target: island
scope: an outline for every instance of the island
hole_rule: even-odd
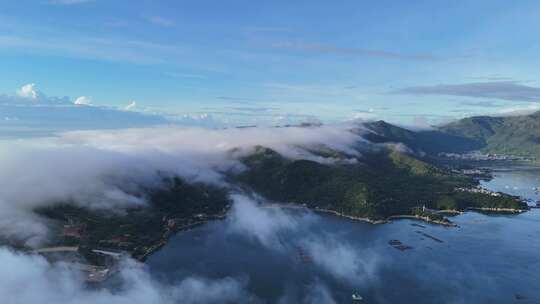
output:
[[[457,135],[454,126],[449,133],[443,130],[415,132],[382,122],[373,122],[363,126],[364,136],[371,144],[359,144],[356,153],[347,154],[325,146],[310,148],[311,158],[291,159],[267,147],[259,146],[240,159],[246,169],[240,171],[222,172],[227,181],[227,186],[191,183],[177,176],[163,176],[160,187],[144,189],[135,195],[145,199],[147,205],[115,211],[83,208],[73,201],[59,202],[35,209],[35,213],[49,221],[53,237],[40,249],[27,248],[21,243],[12,243],[13,247],[41,254],[51,259],[69,259],[76,262],[88,274],[87,282],[102,282],[113,272],[116,261],[127,255],[141,262],[167,242],[168,238],[178,231],[189,229],[206,222],[225,218],[231,205],[230,193],[234,191],[254,192],[271,202],[307,208],[315,212],[331,214],[354,220],[382,223],[401,218],[410,218],[447,226],[454,226],[448,216],[466,211],[520,213],[529,209],[528,205],[519,198],[503,193],[490,191],[479,186],[479,177],[487,174],[474,168],[463,169],[459,163],[441,162],[440,153],[460,153],[462,149],[478,149],[481,145],[474,137]],[[444,146],[434,147],[437,142],[453,143],[452,149]],[[396,146],[396,142],[406,143],[407,149]],[[306,124],[305,128],[318,128]]]

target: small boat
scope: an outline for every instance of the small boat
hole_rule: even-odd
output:
[[[355,293],[353,294],[352,295],[352,300],[355,301],[363,301],[363,297],[360,295]]]

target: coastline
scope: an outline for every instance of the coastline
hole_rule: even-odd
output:
[[[162,236],[156,244],[150,245],[146,251],[139,255],[131,255],[134,259],[140,262],[144,262],[147,258],[167,244],[170,238],[178,233],[189,230],[207,223],[210,221],[221,220],[225,219],[227,214],[228,210],[225,210],[225,212],[220,214],[212,215],[208,215],[205,219],[195,222],[191,223],[181,226],[167,227],[164,232]]]
[[[445,221],[431,219],[427,216],[423,216],[406,214],[389,216],[385,219],[373,219],[366,217],[359,217],[345,214],[334,210],[315,207],[316,208],[310,208],[305,205],[290,203],[281,203],[272,202],[259,205],[263,208],[269,208],[292,209],[310,211],[319,214],[326,214],[342,218],[353,221],[357,221],[377,225],[390,223],[394,220],[406,219],[420,221],[430,224],[439,225],[447,227],[458,227],[458,225],[449,220]],[[208,215],[202,220],[185,225],[166,229],[160,241],[152,245],[142,254],[137,256],[132,256],[138,261],[143,262],[151,255],[162,247],[167,244],[169,238],[178,233],[189,230],[207,223],[213,220],[222,220],[226,218],[229,210],[228,209],[219,214]],[[449,209],[435,210],[436,213],[445,213],[451,216],[460,215],[470,211],[475,212],[513,214],[520,214],[529,210],[514,209],[508,208],[467,207],[464,211]]]
[[[513,214],[520,214],[529,211],[529,210],[522,209],[502,208],[497,208],[479,207],[468,207],[467,210],[482,212],[490,213],[494,213]]]
[[[393,220],[406,219],[410,219],[422,221],[428,223],[441,225],[451,227],[458,227],[455,223],[429,219],[428,217],[423,217],[415,215],[395,215],[387,217],[386,219],[376,220],[365,217],[357,217],[341,213],[334,210],[319,208],[310,208],[306,206],[291,204],[286,204],[272,203],[263,207],[268,208],[277,208],[300,209],[313,211],[314,213],[327,214],[355,221],[359,221],[368,223],[376,225],[389,223]],[[448,213],[463,214],[464,212],[459,211],[455,210],[443,210]]]

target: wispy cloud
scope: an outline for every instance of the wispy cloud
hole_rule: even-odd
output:
[[[460,105],[464,106],[477,107],[489,108],[500,107],[503,105],[499,103],[494,101],[488,100],[480,100],[478,101],[466,101],[460,102]]]
[[[53,0],[49,2],[50,4],[59,5],[73,5],[86,3],[95,1],[93,0]]]
[[[281,33],[286,33],[291,32],[291,29],[290,29],[286,27],[264,26],[250,26],[243,29],[245,33],[250,34],[260,34]]]
[[[393,91],[392,94],[432,95],[445,95],[469,97],[482,98],[489,98],[513,101],[540,101],[540,88],[524,85],[514,81],[495,81],[493,82],[479,82],[456,84],[444,84],[425,86],[417,86],[409,87]]]
[[[176,25],[176,23],[174,20],[170,19],[160,16],[152,16],[147,19],[153,24],[165,27],[171,27]]]
[[[540,111],[540,102],[533,102],[526,104],[522,105],[518,105],[513,107],[504,108],[497,112],[496,115],[509,116],[526,115],[534,113]]]
[[[294,50],[315,53],[340,55],[355,56],[376,57],[393,59],[412,60],[434,60],[437,58],[430,54],[409,54],[391,51],[364,48],[350,47],[344,47],[330,44],[314,43],[299,41],[284,41],[280,42],[275,42],[270,44],[270,48]]]
[[[197,79],[204,79],[208,78],[204,75],[200,74],[187,73],[177,72],[166,72],[165,74],[170,77],[177,78]]]
[[[130,303],[134,304],[151,303],[162,303],[166,304],[183,303],[191,304],[196,303],[223,303],[256,302],[253,296],[247,292],[247,283],[243,280],[230,277],[218,278],[209,278],[190,276],[172,284],[168,284],[162,281],[155,280],[147,269],[142,267],[132,260],[128,259],[120,263],[119,271],[117,276],[118,288],[114,291],[104,288],[89,288],[84,284],[81,273],[77,269],[76,265],[64,263],[52,263],[40,256],[17,253],[9,250],[5,247],[0,247],[0,262],[4,265],[0,274],[0,294],[6,303],[78,303],[82,304],[99,303],[110,303],[115,304]],[[19,286],[25,282],[32,282],[25,289],[12,287]]]
[[[130,101],[132,102],[128,102],[130,103],[124,107],[124,110],[131,110],[135,108],[137,104],[136,101]]]
[[[5,35],[0,35],[0,49],[15,49],[25,52],[35,52],[40,54],[49,53],[56,55],[62,55],[80,58],[86,58],[110,61],[117,61],[147,64],[155,64],[177,62],[185,53],[186,49],[175,45],[166,45],[147,41],[106,38],[84,37],[68,37],[58,38],[53,35],[46,37],[42,37],[38,39],[33,37]]]

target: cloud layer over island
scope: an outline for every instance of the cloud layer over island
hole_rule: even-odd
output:
[[[17,236],[35,245],[46,236],[47,230],[32,212],[33,208],[60,202],[73,202],[78,205],[93,208],[122,208],[145,204],[145,196],[140,187],[154,187],[160,183],[162,175],[178,175],[191,182],[203,182],[226,186],[222,173],[231,170],[242,170],[243,166],[238,158],[253,151],[256,146],[261,145],[273,149],[286,157],[297,159],[309,159],[330,164],[336,160],[319,156],[309,152],[310,148],[325,146],[358,157],[358,146],[365,145],[357,129],[353,133],[351,124],[334,126],[273,128],[238,128],[217,130],[198,128],[167,127],[100,131],[77,131],[62,133],[55,137],[17,141],[6,141],[0,144],[0,182],[4,185],[0,191],[0,224],[4,236]]]
[[[291,159],[307,159],[332,164],[336,159],[312,154],[311,149],[326,146],[355,157],[359,156],[359,148],[367,144],[361,137],[362,131],[357,125],[344,124],[329,126],[272,128],[236,128],[215,130],[198,128],[162,127],[102,131],[98,130],[65,132],[52,137],[0,142],[0,183],[4,184],[0,192],[0,236],[24,240],[28,246],[38,246],[47,238],[48,224],[32,212],[34,208],[61,202],[68,202],[89,208],[117,210],[147,204],[141,188],[158,186],[163,175],[178,175],[191,182],[202,182],[227,187],[223,172],[244,169],[239,158],[253,152],[258,145],[268,147]],[[13,299],[13,303],[32,303],[35,296],[58,303],[176,303],[180,298],[185,303],[213,303],[219,298],[222,302],[234,302],[251,297],[245,290],[244,281],[233,278],[211,280],[195,277],[186,279],[173,286],[164,285],[151,279],[146,271],[127,264],[121,274],[125,289],[115,290],[87,290],[81,282],[79,274],[65,265],[51,264],[40,257],[15,253],[5,248],[0,248],[0,262],[18,266],[14,268],[4,267],[0,273],[0,294],[5,298]],[[310,225],[307,218],[288,218],[283,212],[268,213],[247,197],[233,196],[237,204],[231,217],[235,231],[249,239],[256,238],[270,245],[282,229],[289,230],[299,225]],[[308,239],[305,244],[316,259],[317,264],[331,272],[331,262],[317,252],[328,251],[327,245],[332,246],[335,257],[356,259],[349,249],[331,243],[316,245],[317,239]],[[33,281],[31,292],[22,294],[10,289],[24,281]],[[349,273],[337,270],[335,276],[346,277],[355,273],[355,265]]]

